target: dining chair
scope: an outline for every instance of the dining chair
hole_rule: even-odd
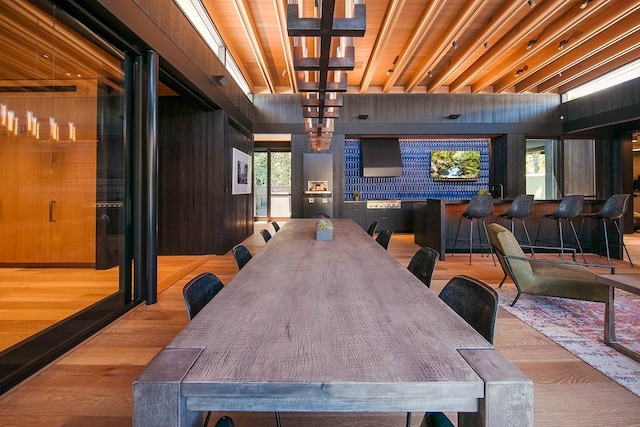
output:
[[[271,223],[276,233],[280,230],[280,226],[279,225],[276,221],[272,221]]]
[[[620,220],[626,212],[630,195],[628,194],[615,194],[610,197],[600,211],[592,214],[588,214],[583,217],[578,235],[581,234],[584,223],[586,219],[595,220],[598,225],[602,223],[608,265],[611,264],[610,253],[610,245],[612,244],[609,239],[608,230],[608,226],[613,223],[618,234],[618,243],[613,243],[623,249],[626,253],[631,266],[633,266],[629,253],[623,239],[623,234],[620,225]]]
[[[379,221],[375,220],[369,226],[367,232],[372,238],[373,236],[379,223]]]
[[[237,266],[239,271],[252,259],[252,255],[248,249],[242,244],[238,244],[232,248],[232,253]]]
[[[430,284],[435,267],[440,256],[440,253],[435,249],[425,246],[418,250],[411,259],[407,268],[412,273],[428,287],[430,287]]]
[[[219,278],[212,273],[205,272],[190,280],[183,288],[183,296],[189,318],[193,319],[200,311],[219,291],[223,289],[223,285]]]
[[[492,287],[477,279],[459,274],[451,279],[440,292],[439,297],[446,304],[490,343],[493,344],[499,304],[499,298],[497,293]],[[424,417],[421,426],[435,426],[444,427],[453,425],[446,415],[441,412],[427,412]],[[410,426],[410,412],[407,416],[407,426]]]
[[[391,230],[382,230],[377,236],[375,240],[385,249],[388,249],[388,247],[393,231]]]
[[[580,241],[574,225],[573,220],[579,216],[583,209],[584,199],[584,195],[570,195],[563,198],[555,211],[542,217],[536,235],[534,245],[538,245],[540,232],[542,228],[543,220],[548,219],[558,222],[557,223],[558,242],[561,256],[563,256],[565,245],[562,225],[563,221],[568,222],[573,233],[577,247],[581,253],[584,261],[586,262]]]
[[[215,427],[233,427],[235,426],[232,419],[231,418],[227,416],[223,416],[216,422]],[[207,426],[211,415],[211,411],[207,415],[207,416],[203,425],[205,427]]]
[[[266,229],[262,229],[260,232],[266,244],[267,244],[272,237],[271,233]]]
[[[486,227],[485,219],[493,214],[493,198],[491,195],[477,194],[470,200],[466,209],[460,216],[452,250],[454,253],[458,240],[469,245],[469,265],[471,265],[474,242],[473,238],[474,226],[474,220],[477,224],[478,240],[478,244],[482,255],[482,240],[480,231],[481,225],[486,238],[486,245],[488,245],[490,253],[495,265],[495,259],[490,245]],[[458,239],[461,224],[463,219],[469,220],[469,239]]]

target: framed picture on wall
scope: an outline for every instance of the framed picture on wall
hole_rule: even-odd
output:
[[[233,148],[232,186],[232,195],[241,194],[251,194],[252,179],[251,172],[252,168],[251,161],[251,156],[237,149]]]

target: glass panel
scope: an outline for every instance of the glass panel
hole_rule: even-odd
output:
[[[271,211],[269,216],[277,218],[291,217],[291,152],[270,152],[270,163],[271,181],[270,204]]]
[[[527,147],[525,167],[526,189],[527,194],[533,194],[535,199],[543,200],[548,199],[557,199],[559,196],[559,189],[557,181],[556,153],[557,147],[557,140],[535,139],[527,139],[526,144]]]
[[[268,173],[267,167],[268,153],[266,152],[254,152],[254,217],[267,218],[267,195]]]
[[[77,31],[66,23],[54,5],[47,13],[22,1],[0,1],[0,20],[11,23],[0,32],[0,62],[3,66],[0,76],[0,215],[0,294],[0,311],[6,313],[0,323],[0,351],[52,326],[120,292],[119,267],[123,237],[124,188],[123,121],[123,56]],[[125,299],[118,295],[119,307],[125,305]]]

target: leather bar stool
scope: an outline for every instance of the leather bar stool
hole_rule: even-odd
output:
[[[489,240],[485,219],[493,214],[493,197],[490,195],[476,195],[470,200],[466,209],[461,215],[459,220],[452,252],[454,252],[458,241],[461,241],[469,245],[469,263],[471,266],[471,257],[474,245],[473,238],[474,220],[477,224],[478,244],[482,255],[482,240],[480,230],[481,225],[486,239],[486,245],[487,245],[495,266],[495,260]],[[467,219],[470,225],[469,232],[469,239],[458,239],[461,223],[463,219]]]
[[[621,246],[626,253],[631,266],[633,266],[630,255],[623,240],[623,234],[620,227],[620,220],[626,212],[630,195],[628,194],[615,194],[608,199],[602,209],[598,213],[589,214],[584,216],[581,224],[580,233],[586,219],[590,219],[595,220],[598,224],[602,222],[603,231],[608,265],[611,264],[610,255],[610,245],[612,244],[609,240],[608,229],[608,224],[613,223],[618,233],[618,243],[613,245]],[[625,258],[623,253],[622,258]]]
[[[523,194],[519,194],[513,201],[507,211],[497,217],[497,219],[503,218],[509,220],[511,223],[511,233],[515,235],[514,228],[514,220],[517,219],[521,222],[529,246],[532,246],[532,244],[524,219],[530,215],[533,211],[534,197],[533,195]],[[532,247],[531,249],[532,254],[534,253]]]
[[[558,239],[561,256],[563,257],[565,245],[564,244],[563,227],[562,225],[563,221],[568,222],[573,233],[576,243],[585,263],[586,261],[573,221],[576,218],[580,215],[583,209],[584,197],[583,195],[570,195],[563,198],[555,212],[546,215],[541,218],[538,230],[536,234],[535,245],[538,245],[540,231],[544,219],[549,219],[557,222],[558,235]]]

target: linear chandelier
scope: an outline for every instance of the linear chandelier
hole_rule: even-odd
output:
[[[347,91],[347,72],[355,68],[355,51],[353,45],[353,37],[363,37],[366,29],[366,10],[363,0],[346,0],[345,5],[344,17],[335,17],[335,0],[313,0],[313,10],[310,17],[302,17],[305,13],[302,0],[290,0],[287,9],[287,35],[293,39],[294,66],[298,90],[301,94],[301,103],[305,125],[305,132],[312,148],[317,151],[323,151],[329,148],[334,127],[334,122],[339,116],[339,110],[343,105],[343,93]]]

